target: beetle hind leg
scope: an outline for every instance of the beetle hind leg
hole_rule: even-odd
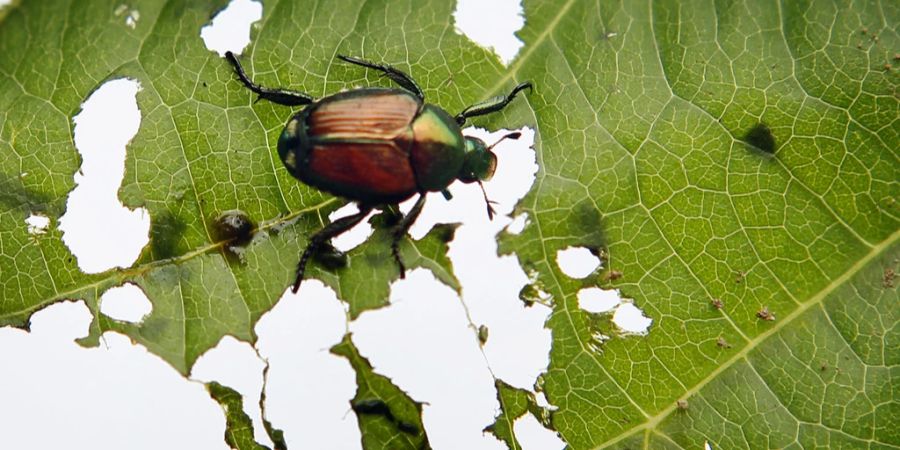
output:
[[[303,280],[306,266],[309,259],[313,254],[321,245],[351,229],[366,217],[373,207],[360,205],[359,212],[353,215],[341,218],[334,221],[312,236],[309,243],[303,253],[297,266],[295,282],[292,287],[293,294],[297,292]]]
[[[270,88],[264,87],[253,82],[248,76],[237,58],[233,53],[229,51],[225,55],[227,60],[231,63],[239,79],[248,89],[257,94],[259,99],[264,99],[280,105],[289,106],[295,106],[306,105],[314,102],[313,98],[307,94],[301,92],[278,88]]]
[[[393,234],[393,238],[391,248],[393,256],[399,268],[401,279],[405,279],[405,266],[400,255],[399,248],[399,244],[401,239],[406,236],[410,228],[422,211],[425,201],[425,195],[422,193],[408,214],[404,216],[394,229]]]

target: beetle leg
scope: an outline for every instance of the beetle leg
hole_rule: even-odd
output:
[[[236,56],[230,51],[225,54],[227,60],[234,66],[234,69],[240,80],[248,89],[257,94],[259,99],[264,99],[280,105],[289,106],[295,106],[306,105],[314,102],[314,99],[307,94],[301,92],[278,88],[267,88],[254,83],[247,75]]]
[[[360,205],[358,213],[353,215],[341,218],[334,221],[312,236],[309,243],[303,253],[298,264],[295,281],[292,288],[293,294],[298,291],[303,279],[306,265],[311,255],[324,243],[335,237],[351,229],[366,217],[373,207]]]
[[[389,65],[375,63],[355,57],[350,57],[338,54],[338,58],[349,63],[358,65],[382,72],[382,75],[387,77],[415,95],[420,99],[424,101],[424,95],[422,91],[415,81],[407,74]]]
[[[461,126],[465,123],[468,118],[498,112],[507,106],[516,96],[522,90],[527,89],[532,90],[532,83],[527,81],[517,85],[507,96],[497,96],[492,98],[472,105],[466,108],[455,117],[457,123]]]
[[[422,194],[407,215],[403,217],[394,230],[393,235],[393,239],[391,247],[393,256],[399,267],[401,280],[405,278],[405,266],[400,256],[399,249],[400,240],[405,236],[412,225],[416,220],[422,211],[425,201],[425,195]]]

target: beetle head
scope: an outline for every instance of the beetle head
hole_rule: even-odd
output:
[[[466,136],[466,156],[458,178],[464,183],[469,183],[489,180],[493,175],[495,171],[497,163],[497,157],[485,143],[484,141],[478,138]]]
[[[478,182],[482,190],[487,207],[487,212],[490,219],[493,219],[494,211],[491,205],[493,203],[488,198],[483,186],[482,181],[490,180],[494,174],[497,164],[497,156],[490,150],[506,138],[517,139],[521,136],[521,132],[514,132],[506,135],[489,147],[480,139],[473,137],[466,136],[466,154],[464,162],[458,178],[464,183]]]

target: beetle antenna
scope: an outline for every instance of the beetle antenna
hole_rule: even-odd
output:
[[[482,181],[479,180],[478,183],[481,188],[483,195],[487,208],[487,212],[489,220],[493,220],[495,211],[491,205],[497,203],[489,200],[486,194]]]
[[[520,138],[522,133],[517,131],[517,132],[510,133],[504,136],[497,141],[489,147],[488,148],[487,150],[491,150],[501,142],[508,138],[511,139],[516,140]]]

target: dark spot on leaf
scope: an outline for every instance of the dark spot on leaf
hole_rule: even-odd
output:
[[[763,306],[756,314],[757,318],[767,321],[774,321],[775,317],[774,313],[770,312],[768,308],[769,307]]]
[[[417,435],[420,431],[416,425],[401,420],[396,417],[385,402],[379,399],[365,399],[351,403],[351,408],[359,415],[377,415],[384,418],[396,426],[402,432],[409,434]]]
[[[382,211],[382,213],[374,215],[369,223],[375,228],[392,228],[399,223],[403,216],[402,212],[395,205],[387,205]]]
[[[894,281],[896,277],[896,271],[892,268],[889,267],[884,270],[883,277],[883,287],[890,288],[894,287]]]
[[[604,276],[604,281],[615,281],[623,277],[623,272],[616,270],[609,270]]]
[[[761,122],[749,130],[743,139],[755,149],[770,155],[774,154],[776,149],[776,143],[775,138],[770,128],[766,124]]]
[[[186,228],[186,224],[178,219],[169,212],[164,212],[151,220],[150,241],[151,248],[155,259],[166,259],[177,255],[178,251],[177,247]]]
[[[50,203],[52,199],[50,195],[26,187],[21,176],[13,176],[6,174],[0,173],[0,205],[5,210],[14,210],[20,208],[36,213],[47,213],[54,216],[58,216],[61,211],[54,211],[58,208],[51,207]],[[65,204],[65,197],[61,197],[62,204]]]
[[[213,226],[214,238],[218,241],[225,241],[229,242],[233,245],[245,245],[252,237],[255,226],[249,216],[244,212],[240,210],[230,210],[222,213],[215,219]]]
[[[315,261],[328,270],[333,271],[347,267],[348,261],[346,253],[339,250],[329,243],[323,243],[313,255]]]
[[[453,240],[455,236],[455,232],[457,228],[457,224],[438,224],[433,227],[432,232],[442,243],[448,243]]]

